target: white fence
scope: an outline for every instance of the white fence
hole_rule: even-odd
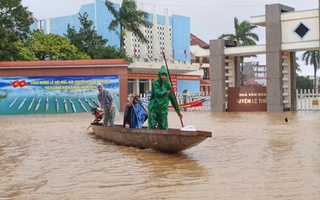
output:
[[[298,90],[297,88],[296,93],[296,99],[297,111],[320,111],[320,94],[315,90]],[[179,104],[187,103],[196,101],[201,99],[202,101],[202,106],[191,107],[187,108],[182,108],[183,111],[210,111],[211,109],[211,100],[210,93],[197,93],[189,94],[185,95],[181,93],[177,93],[176,96],[177,100]],[[140,94],[140,97],[143,102],[147,102],[148,98],[147,94]],[[169,109],[172,110],[174,109]]]
[[[315,90],[314,89],[310,90],[298,90],[297,88],[296,93],[297,112],[298,111],[320,111],[320,104],[319,106],[320,98],[320,94]]]

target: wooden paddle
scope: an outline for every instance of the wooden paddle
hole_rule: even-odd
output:
[[[169,70],[165,56],[164,51],[162,51],[162,53],[165,63],[168,74],[169,80],[172,87],[173,87],[170,74]],[[179,107],[178,101],[177,103],[177,99],[175,93],[176,92],[173,92],[175,102]],[[181,117],[180,120],[182,127],[184,127],[183,122]]]

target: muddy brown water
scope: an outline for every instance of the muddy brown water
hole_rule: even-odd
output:
[[[270,113],[262,112],[240,113],[184,112],[184,125],[195,125],[197,129],[212,131],[213,136],[197,146],[176,154],[167,154],[149,150],[142,150],[130,147],[119,146],[95,137],[91,129],[87,130],[89,124],[93,119],[92,114],[34,115],[0,116],[0,199],[138,199],[217,199],[221,200],[240,199],[280,199],[320,199],[320,112],[296,112]],[[170,127],[180,127],[180,121],[175,113],[169,113]],[[117,122],[121,122],[120,117]]]

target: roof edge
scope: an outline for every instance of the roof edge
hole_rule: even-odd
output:
[[[72,67],[89,66],[129,66],[130,63],[126,61],[123,59],[100,59],[98,60],[65,60],[45,61],[1,61],[0,64],[0,68],[9,67],[57,67],[74,66]]]

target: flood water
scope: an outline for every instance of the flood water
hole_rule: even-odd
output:
[[[184,112],[184,125],[195,125],[197,129],[212,131],[213,136],[197,146],[176,154],[167,154],[149,150],[142,150],[130,147],[122,147],[95,137],[91,129],[87,130],[89,123],[94,120],[92,114],[34,115],[0,116],[0,199],[132,199],[136,200],[147,199],[215,199],[221,200],[242,199],[248,200],[283,199],[299,200],[320,199],[320,112],[295,112],[273,113],[260,112],[252,113],[232,113]],[[180,127],[180,121],[175,113],[169,113],[170,127]]]

